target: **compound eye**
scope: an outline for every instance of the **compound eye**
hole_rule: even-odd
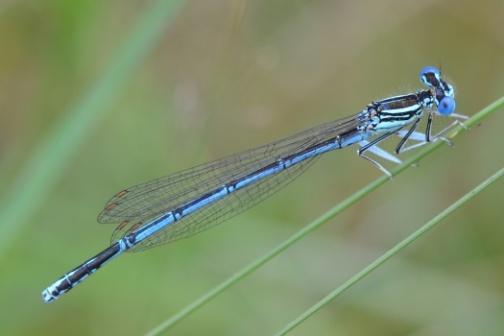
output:
[[[448,116],[454,112],[456,107],[456,103],[454,98],[447,96],[446,95],[439,103],[438,107],[438,111],[441,115],[446,116]]]
[[[440,76],[440,71],[437,67],[431,66],[424,66],[426,67],[422,68],[419,74],[420,79],[423,80],[423,78],[429,75],[429,74],[433,74],[436,78],[439,78]]]

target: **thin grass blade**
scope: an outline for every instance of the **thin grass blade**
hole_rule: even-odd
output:
[[[47,136],[33,152],[21,171],[0,203],[0,256],[5,252],[16,238],[17,234],[43,202],[46,195],[56,183],[61,175],[78,151],[79,146],[83,144],[105,115],[107,105],[113,100],[142,59],[151,51],[166,28],[173,20],[183,1],[179,0],[158,0],[148,8],[137,24],[124,44],[113,58],[104,74],[76,103],[56,124]]]

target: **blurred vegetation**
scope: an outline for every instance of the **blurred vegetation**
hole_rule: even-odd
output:
[[[100,117],[73,150],[68,162],[55,170],[38,206],[26,216],[21,208],[18,222],[0,223],[0,227],[14,227],[2,245],[0,287],[0,335],[111,334],[134,335],[147,331],[210,288],[380,173],[349,150],[327,155],[299,179],[266,202],[212,230],[191,238],[144,253],[127,255],[114,262],[60,301],[44,306],[39,292],[56,278],[106,246],[113,227],[95,224],[95,216],[110,196],[124,187],[291,134],[297,130],[355,113],[372,100],[420,88],[416,74],[423,65],[438,65],[456,85],[459,113],[471,114],[503,94],[504,84],[504,38],[501,19],[504,8],[502,1],[304,1],[186,1],[145,57],[99,111]],[[454,148],[444,148],[372,194],[173,329],[174,334],[256,335],[273,333],[344,280],[504,164],[501,129],[504,113],[500,113],[458,138]],[[501,183],[490,188],[397,259],[383,267],[292,333],[296,335],[482,335],[504,335],[504,259],[502,201],[504,193]],[[7,204],[17,178],[55,128],[114,65],[140,19],[154,5],[155,1],[7,1],[0,2],[0,103],[0,201]]]

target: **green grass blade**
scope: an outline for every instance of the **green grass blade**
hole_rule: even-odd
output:
[[[167,330],[191,314],[218,295],[260,267],[298,241],[331,219],[338,214],[357,202],[382,185],[389,181],[389,177],[381,176],[353,194],[304,227],[261,257],[252,262],[200,297],[150,331],[149,330],[148,335],[157,335]],[[392,175],[395,176],[399,174],[445,144],[443,141],[438,141],[424,148],[408,159],[391,171]],[[504,107],[504,96],[484,108],[467,120],[465,121],[464,125],[469,128],[473,127],[492,114]],[[457,126],[446,138],[452,139],[465,130],[463,127]]]
[[[281,331],[276,334],[278,336],[286,334],[318,311],[338,296],[361,280],[392,257],[396,255],[416,240],[432,229],[453,212],[469,201],[491,184],[495,182],[504,175],[504,167],[488,178],[433,218],[417,230],[376,259],[371,263],[353,276],[299,316],[286,325]]]
[[[148,8],[124,43],[110,63],[103,75],[57,123],[47,137],[33,152],[0,204],[0,256],[7,250],[23,226],[43,203],[45,195],[49,192],[74,156],[78,151],[79,146],[90,136],[94,128],[103,118],[106,106],[110,103],[145,56],[154,46],[166,28],[173,20],[177,11],[181,6],[182,0],[159,0]]]

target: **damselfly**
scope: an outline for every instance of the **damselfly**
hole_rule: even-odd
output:
[[[420,80],[428,88],[418,91],[373,102],[357,114],[347,118],[323,124],[269,144],[122,190],[107,203],[98,217],[99,222],[119,223],[112,235],[111,246],[66,274],[44,290],[42,294],[44,302],[51,302],[67,292],[113,258],[125,252],[139,251],[193,235],[233,216],[271,195],[306,170],[320,154],[358,144],[358,155],[367,160],[386,174],[390,176],[386,168],[368,154],[397,163],[401,162],[397,157],[378,147],[379,143],[392,136],[397,136],[401,138],[395,149],[396,154],[421,146],[432,141],[445,140],[442,135],[463,117],[455,113],[454,88],[441,78],[441,73],[437,68],[431,66],[421,69]],[[430,134],[434,115],[453,117],[455,121],[436,135]],[[418,123],[426,114],[427,118],[425,133],[416,131]],[[407,140],[417,141],[412,145],[405,147]]]

